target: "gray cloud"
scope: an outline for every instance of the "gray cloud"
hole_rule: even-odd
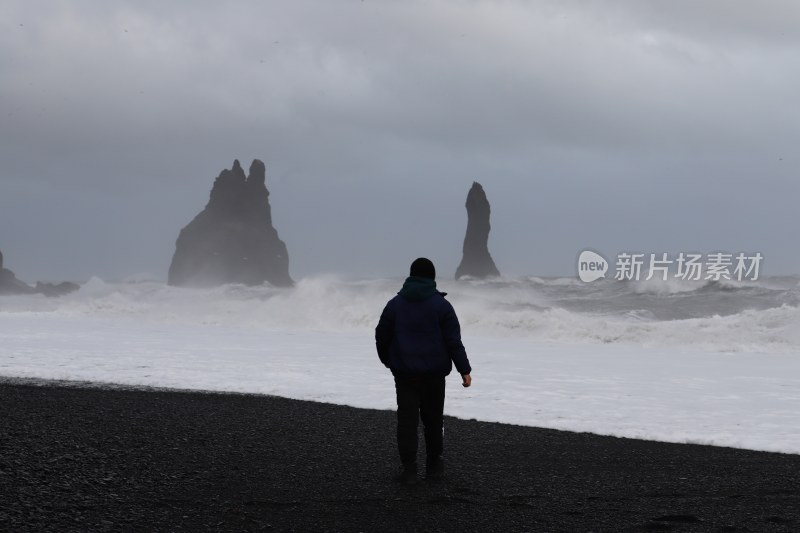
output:
[[[691,1],[365,2],[186,2],[56,3],[46,7],[18,0],[0,5],[0,162],[0,245],[9,266],[24,278],[117,278],[145,271],[164,277],[177,233],[205,203],[212,179],[235,159],[265,159],[276,227],[288,246],[295,275],[334,271],[356,275],[400,275],[411,257],[428,253],[439,260],[441,273],[456,270],[465,226],[464,198],[472,180],[482,181],[494,210],[490,247],[501,271],[511,274],[571,274],[576,252],[587,245],[603,251],[761,250],[773,272],[797,272],[800,254],[786,243],[800,189],[792,143],[800,135],[796,60],[800,38],[793,24],[800,14],[795,2]]]

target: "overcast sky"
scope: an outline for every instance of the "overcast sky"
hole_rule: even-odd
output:
[[[353,276],[403,276],[413,258],[424,254],[434,260],[441,276],[451,277],[460,259],[466,223],[465,198],[473,180],[482,183],[493,209],[489,248],[501,273],[509,275],[574,275],[576,254],[589,247],[610,257],[619,252],[762,252],[764,274],[800,273],[800,248],[796,240],[800,199],[800,3],[795,0],[423,1],[88,1],[38,2],[7,0],[0,4],[0,246],[8,266],[23,280],[85,280],[94,274],[110,281],[145,274],[165,279],[178,233],[206,204],[213,179],[237,157],[246,169],[254,157],[265,161],[274,224],[289,251],[294,278],[329,272]]]

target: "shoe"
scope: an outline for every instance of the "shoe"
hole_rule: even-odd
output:
[[[412,485],[416,484],[418,480],[417,471],[417,462],[411,463],[404,463],[399,472],[395,475],[394,480],[402,484],[407,485]]]
[[[444,472],[444,463],[441,457],[434,458],[428,458],[426,466],[426,477],[429,479],[437,479],[441,478]]]

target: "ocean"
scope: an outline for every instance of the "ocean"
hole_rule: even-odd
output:
[[[630,437],[800,453],[800,277],[790,276],[739,282],[632,281],[598,280],[587,284],[575,278],[528,277],[485,281],[437,281],[456,309],[473,369],[474,387],[463,389],[452,375],[445,412],[453,416]],[[135,279],[110,284],[93,277],[75,293],[52,299],[36,296],[0,296],[0,375],[8,379],[50,379],[109,384],[265,394],[383,409],[395,406],[391,377],[375,355],[373,331],[385,302],[399,290],[403,279],[349,280],[334,276],[304,277],[291,289],[231,285],[210,289],[175,288],[158,281]]]
[[[438,287],[455,306],[465,334],[526,338],[543,341],[670,346],[700,346],[705,349],[723,351],[779,351],[800,349],[800,277],[791,276],[749,281],[630,281],[600,280],[587,284],[575,278],[550,278],[530,277],[485,281],[438,280]],[[77,292],[59,299],[34,296],[8,296],[0,298],[0,313],[45,313],[51,316],[114,318],[149,322],[240,327],[256,330],[360,331],[370,335],[385,302],[398,291],[403,279],[344,280],[331,275],[301,279],[294,289],[232,285],[209,289],[174,288],[157,281],[104,282],[93,277]]]

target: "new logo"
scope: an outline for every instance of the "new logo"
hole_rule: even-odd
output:
[[[595,252],[590,250],[583,250],[578,257],[578,275],[582,282],[591,282],[604,277],[609,267],[608,263],[602,256]]]

